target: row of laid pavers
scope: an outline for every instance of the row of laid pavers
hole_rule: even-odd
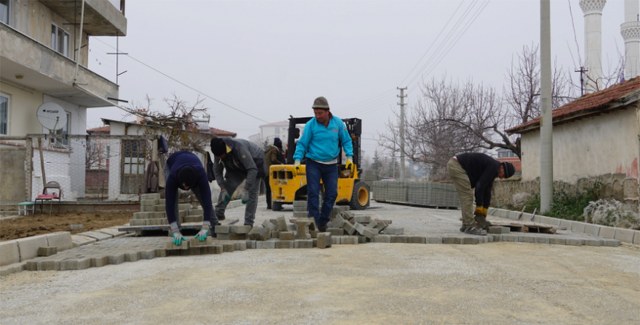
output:
[[[555,218],[516,211],[493,208],[489,208],[489,215],[518,221],[529,221],[553,226],[560,230],[566,230],[576,234],[584,234],[605,239],[612,239],[629,244],[640,245],[640,231],[636,230],[612,227],[576,221]]]
[[[283,240],[274,238],[266,240],[221,240],[209,238],[206,243],[199,243],[193,239],[178,247],[172,244],[168,237],[122,237],[109,240],[103,240],[60,252],[54,255],[37,257],[25,262],[16,264],[10,268],[0,268],[0,275],[18,272],[24,270],[34,271],[55,270],[76,270],[109,265],[114,265],[159,257],[212,254],[219,254],[226,252],[243,251],[247,249],[269,249],[331,247],[331,245],[362,244],[362,236],[333,236],[329,233],[318,233],[318,238]],[[433,244],[476,244],[496,242],[513,242],[562,245],[617,246],[621,243],[617,240],[597,238],[586,236],[579,237],[570,235],[553,234],[509,233],[507,234],[491,234],[487,236],[453,235],[440,237],[436,236],[384,235],[375,236],[371,242],[376,243]]]

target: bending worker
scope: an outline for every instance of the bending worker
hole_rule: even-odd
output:
[[[217,222],[212,204],[211,192],[206,172],[199,158],[193,153],[186,151],[180,151],[172,154],[168,159],[166,165],[167,171],[165,190],[165,209],[174,245],[180,245],[186,238],[181,234],[178,223],[178,188],[185,190],[190,190],[194,193],[200,204],[203,210],[203,224],[201,229],[195,237],[200,241],[205,241],[209,234],[215,236],[212,226],[218,223]]]
[[[214,155],[214,172],[216,180],[221,189],[217,204],[215,208],[216,212],[217,220],[224,220],[226,208],[233,194],[242,181],[246,179],[244,191],[241,198],[242,202],[246,204],[244,220],[244,224],[253,226],[258,200],[258,195],[260,187],[260,182],[265,178],[264,161],[264,151],[256,144],[243,139],[215,138],[211,140],[211,150]]]
[[[341,152],[340,143],[346,155],[346,161],[345,168],[349,169],[353,167],[352,159],[353,153],[352,140],[343,121],[338,117],[332,115],[326,97],[319,97],[314,100],[312,107],[315,116],[305,124],[303,133],[297,144],[293,157],[295,166],[299,167],[301,159],[306,158],[307,200],[308,216],[314,218],[319,231],[325,232],[337,195],[338,165],[338,158]],[[322,207],[319,206],[320,183],[321,179],[324,185],[324,195]]]
[[[495,178],[498,177],[502,179],[511,177],[515,171],[514,166],[508,162],[500,162],[485,154],[481,153],[463,153],[453,157],[448,161],[447,166],[449,176],[456,188],[459,197],[462,215],[462,226],[459,231],[475,235],[486,235],[486,229],[491,225],[486,219],[488,209],[490,205],[493,185]],[[475,211],[474,208],[474,197],[475,199]]]

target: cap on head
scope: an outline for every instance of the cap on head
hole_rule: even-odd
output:
[[[198,182],[198,177],[196,171],[193,167],[189,166],[185,166],[178,171],[178,176],[177,174],[178,182],[178,183],[181,188],[183,184],[185,184],[190,188],[195,188]]]
[[[212,139],[210,144],[212,153],[216,156],[220,156],[224,154],[226,154],[226,143],[220,138],[216,138]]]
[[[328,110],[330,109],[329,106],[328,102],[326,98],[321,96],[322,97],[317,97],[314,101],[312,108],[315,109],[319,109]]]
[[[503,168],[504,172],[504,178],[509,178],[514,175],[515,171],[515,167],[511,163],[507,162],[502,162],[501,164]]]
[[[282,142],[280,138],[276,137],[275,139],[274,137],[274,146],[279,147],[277,148],[282,149]]]

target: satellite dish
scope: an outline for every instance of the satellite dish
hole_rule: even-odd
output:
[[[46,102],[39,106],[37,110],[37,117],[42,126],[47,129],[54,131],[65,127],[67,122],[67,115],[63,108],[59,105],[55,103],[51,102]]]

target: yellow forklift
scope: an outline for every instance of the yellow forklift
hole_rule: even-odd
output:
[[[269,172],[269,179],[272,195],[272,210],[281,211],[284,204],[291,204],[296,200],[306,200],[307,196],[306,177],[306,166],[303,161],[297,170],[293,164],[293,155],[295,151],[296,141],[300,136],[300,126],[302,126],[313,117],[289,117],[286,164],[276,165],[271,165]],[[351,137],[353,145],[353,167],[349,170],[344,167],[342,154],[338,157],[339,174],[336,205],[349,205],[351,209],[356,210],[366,209],[370,204],[370,186],[360,179],[362,172],[360,165],[361,159],[361,143],[362,123],[361,119],[355,118],[342,119]]]

